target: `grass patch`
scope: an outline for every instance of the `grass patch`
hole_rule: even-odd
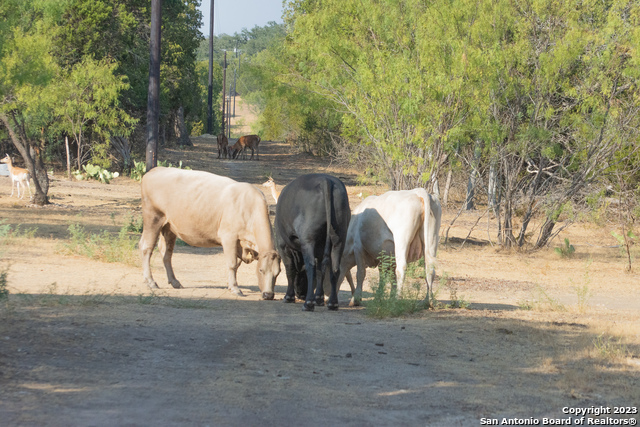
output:
[[[8,299],[9,291],[7,288],[8,284],[8,279],[7,281],[8,273],[8,269],[3,269],[5,270],[0,271],[0,301],[6,300]]]
[[[397,292],[395,273],[395,257],[384,253],[379,256],[380,261],[379,270],[379,280],[377,285],[373,286],[373,299],[366,302],[366,313],[371,317],[377,318],[398,317],[407,314],[411,314],[426,308],[424,300],[424,292],[423,287],[420,281],[414,281],[415,277],[409,274],[412,270],[408,268],[405,278],[405,285],[400,296]]]
[[[519,301],[518,305],[521,310],[553,311],[565,311],[566,307],[560,302],[548,294],[541,286],[537,285],[532,298],[523,301]],[[588,295],[588,288],[586,288],[587,293],[585,297]]]
[[[627,346],[623,341],[623,339],[609,334],[602,333],[593,339],[593,344],[596,356],[602,359],[613,362],[623,360],[630,356],[630,352]]]
[[[18,302],[18,305],[23,305],[47,307],[68,306],[95,306],[106,303],[111,295],[104,293],[95,294],[88,291],[81,295],[72,295],[68,293],[59,293],[57,282],[53,282],[48,287],[45,293],[37,294],[29,294],[21,293],[15,294],[16,299],[11,301]]]
[[[37,231],[37,227],[31,228],[22,229],[21,225],[13,226],[10,224],[6,224],[6,220],[2,219],[4,220],[0,220],[0,245],[14,244],[23,239],[30,239],[34,238]]]
[[[119,233],[115,235],[105,230],[97,234],[88,233],[80,224],[71,224],[68,229],[70,236],[69,242],[63,244],[63,252],[67,254],[79,255],[104,262],[114,263],[118,262],[134,266],[139,266],[139,258],[136,247],[138,239],[130,235],[126,225],[122,227]]]
[[[170,297],[158,294],[152,290],[150,294],[139,294],[135,300],[137,304],[144,305],[165,306],[180,309],[210,309],[212,308],[210,300],[187,298]]]
[[[572,258],[575,253],[575,248],[572,244],[571,246],[569,239],[565,237],[564,241],[564,245],[555,248],[554,250],[557,254],[563,258]]]
[[[439,280],[440,288],[443,287],[449,291],[449,295],[450,301],[448,304],[436,303],[436,308],[469,309],[470,302],[466,301],[463,296],[458,297],[457,291],[457,287],[446,272],[441,275]],[[438,301],[434,292],[434,300]]]

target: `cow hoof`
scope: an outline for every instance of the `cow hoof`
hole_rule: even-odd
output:
[[[149,281],[144,281],[151,290],[159,289],[159,287],[155,281],[151,280]]]
[[[262,297],[263,300],[273,300],[275,295],[273,292],[263,292]]]
[[[337,311],[339,307],[339,305],[337,303],[335,304],[328,303],[327,306],[328,310],[335,311]]]
[[[229,290],[234,294],[238,296],[244,296],[244,295],[240,289],[236,287],[237,288],[233,288]]]
[[[168,283],[174,288],[177,289],[183,289],[183,287],[179,281],[177,280],[175,280]]]
[[[320,306],[324,306],[325,304],[324,297],[320,296],[321,297],[316,297],[315,304],[315,305]]]
[[[359,300],[352,299],[349,304],[350,307],[360,306],[361,305],[361,301]]]
[[[306,294],[296,294],[296,298],[298,298],[300,300],[306,300]]]
[[[295,301],[295,297],[286,295],[283,298],[283,302],[286,303],[294,303]]]
[[[314,311],[314,307],[315,309],[313,302],[310,303],[306,302],[305,302],[302,309],[304,311]]]

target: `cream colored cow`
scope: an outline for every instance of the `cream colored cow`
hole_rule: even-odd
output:
[[[352,213],[341,265],[339,283],[346,277],[350,285],[353,296],[350,305],[359,305],[362,297],[362,288],[366,273],[366,267],[378,267],[382,251],[395,257],[398,294],[401,291],[408,262],[416,261],[424,256],[427,286],[427,303],[431,297],[433,280],[435,276],[435,265],[441,219],[441,206],[437,197],[430,195],[423,188],[412,190],[390,191],[379,196],[368,196]],[[357,285],[355,288],[350,270],[357,265]]]
[[[151,288],[158,288],[150,270],[150,257],[158,241],[169,283],[175,288],[183,288],[173,273],[171,259],[177,236],[191,246],[202,247],[222,246],[227,265],[229,290],[239,295],[243,295],[237,283],[236,274],[241,261],[247,263],[257,260],[258,285],[264,299],[273,299],[275,282],[280,270],[280,257],[274,247],[266,200],[262,192],[251,184],[237,182],[229,178],[206,172],[157,167],[144,175],[141,185],[142,197],[143,231],[139,245],[142,257],[144,282]]]

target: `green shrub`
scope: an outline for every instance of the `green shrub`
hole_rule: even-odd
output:
[[[568,238],[564,238],[564,245],[560,247],[557,247],[554,249],[557,254],[564,258],[570,258],[574,255],[575,251],[575,249],[573,245],[571,245]]]
[[[0,244],[7,244],[12,242],[13,240],[21,238],[25,238],[27,239],[34,238],[37,231],[37,227],[32,228],[28,228],[23,231],[21,229],[21,224],[14,227],[10,224],[6,224],[4,219],[0,221]]]
[[[113,178],[117,178],[119,175],[118,171],[113,173],[99,166],[92,164],[86,164],[88,165],[83,165],[84,173],[80,171],[74,171],[73,173],[76,179],[81,180],[88,179],[92,179],[97,180],[103,183],[108,184]]]
[[[8,299],[9,292],[7,288],[8,280],[7,281],[8,273],[8,269],[7,269],[0,271],[0,301]]]
[[[143,230],[143,218],[140,216],[135,217],[134,215],[130,213],[127,218],[127,222],[125,226],[127,232],[136,233],[140,234]]]
[[[70,234],[69,242],[63,244],[64,251],[69,254],[79,255],[104,262],[117,262],[137,266],[139,263],[139,257],[136,248],[137,241],[136,237],[129,235],[126,225],[122,227],[117,236],[105,230],[97,234],[90,234],[80,224],[71,224],[68,229]]]
[[[379,281],[377,285],[373,287],[374,298],[366,303],[366,311],[369,316],[377,318],[396,317],[406,314],[411,314],[426,308],[423,298],[424,289],[421,280],[411,283],[414,277],[409,274],[405,275],[405,284],[403,289],[401,295],[397,295],[397,289],[395,281],[395,261],[394,256],[382,253],[379,258],[380,262],[379,269]]]

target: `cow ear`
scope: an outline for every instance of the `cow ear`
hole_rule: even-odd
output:
[[[258,254],[256,251],[249,248],[243,248],[242,259],[242,261],[248,264],[252,262],[256,259],[258,258]]]

